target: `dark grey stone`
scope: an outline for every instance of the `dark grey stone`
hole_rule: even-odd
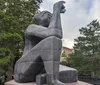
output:
[[[68,83],[77,82],[78,78],[77,70],[73,68],[68,67],[66,66],[60,65],[59,72],[59,80],[64,83]],[[42,85],[47,83],[46,80],[46,73],[43,73],[36,76],[36,81],[37,85]]]
[[[51,12],[45,11],[41,12],[35,15],[34,18],[38,23],[38,25],[33,24],[29,25],[27,29],[26,28],[25,37],[25,45],[22,57],[16,62],[14,72],[14,79],[16,82],[25,83],[30,82],[34,82],[36,80],[36,76],[41,73],[42,73],[45,68],[47,83],[47,85],[65,85],[58,80],[59,70],[59,64],[61,51],[62,45],[62,40],[61,42],[62,36],[62,29],[61,24],[60,13],[64,13],[65,12],[64,5],[62,4],[66,3],[64,1],[60,1],[60,2],[55,3],[53,9],[53,14],[49,13]]]

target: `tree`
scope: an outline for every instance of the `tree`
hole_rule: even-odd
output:
[[[81,36],[80,36],[76,39],[75,40],[74,50],[75,52],[76,53],[72,54],[73,66],[77,68],[78,69],[80,73],[85,74],[89,74],[90,72],[90,75],[96,76],[100,76],[100,75],[97,74],[100,73],[100,65],[99,67],[100,63],[100,25],[98,21],[96,20],[92,21],[89,25],[88,23],[87,27],[83,27],[80,29],[79,29]]]
[[[32,19],[34,14],[36,13],[38,8],[39,8],[39,2],[37,2],[41,0],[0,0],[0,20],[1,18],[0,23],[0,31],[5,32],[5,31],[8,32],[12,33],[14,32],[21,33],[19,34],[23,33],[23,32],[30,23],[32,23]]]
[[[64,50],[61,55],[61,59],[60,64],[68,66],[70,66],[71,63],[71,59],[69,55],[71,54],[67,54]]]
[[[0,69],[6,71],[7,71],[7,70],[9,66],[15,57],[20,57],[20,53],[22,52],[18,51],[23,49],[23,42],[24,34],[25,30],[29,24],[34,23],[32,22],[37,23],[33,21],[33,17],[36,12],[38,12],[39,6],[39,4],[43,1],[41,0],[0,0]],[[9,51],[7,55],[5,55],[7,50]],[[9,62],[10,60],[11,62]],[[5,66],[6,64],[7,66]],[[6,68],[4,67],[8,67]]]

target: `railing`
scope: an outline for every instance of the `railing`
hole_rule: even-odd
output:
[[[79,80],[82,81],[93,84],[94,85],[100,85],[100,78],[93,78],[90,76],[85,76],[81,75],[83,76],[79,76]]]

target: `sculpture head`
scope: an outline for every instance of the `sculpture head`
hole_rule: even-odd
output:
[[[37,21],[38,25],[41,25],[45,27],[48,27],[51,20],[52,14],[50,12],[46,11],[43,11],[37,14],[35,14],[34,19],[35,20]]]

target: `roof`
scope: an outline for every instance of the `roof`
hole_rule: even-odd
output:
[[[63,46],[64,49],[73,50],[73,49],[66,47]]]

